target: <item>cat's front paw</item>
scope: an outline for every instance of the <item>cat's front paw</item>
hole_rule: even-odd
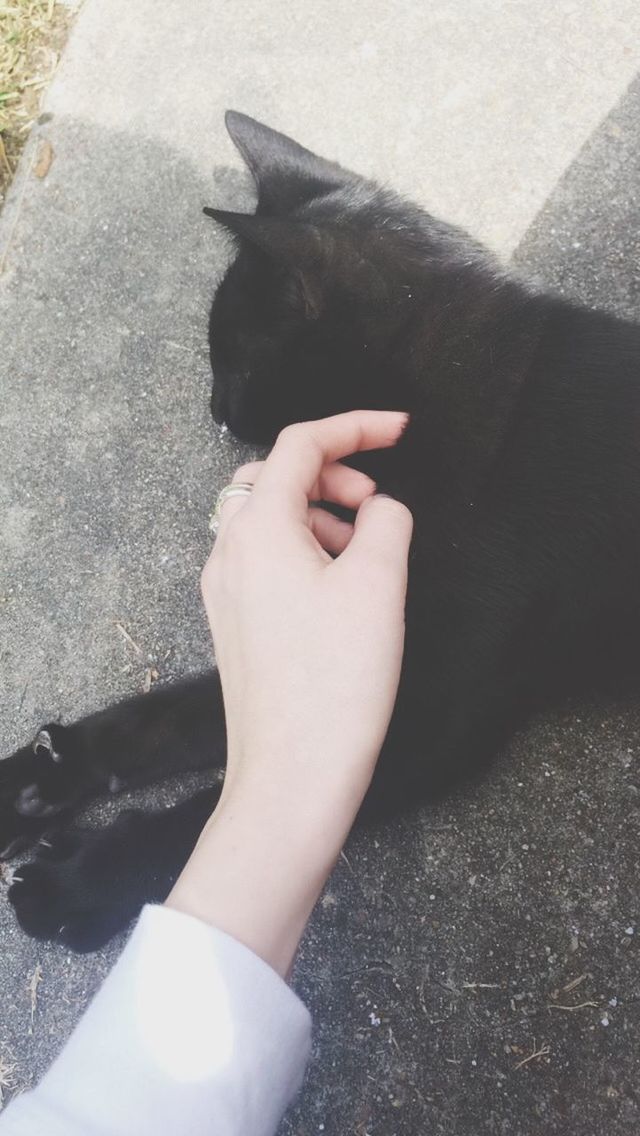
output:
[[[59,724],[51,723],[39,729],[31,743],[0,762],[0,859],[6,859],[35,841],[50,825],[54,816],[59,820],[78,800],[77,776],[74,771],[74,757],[69,739],[69,731]]]
[[[124,811],[108,828],[96,829],[76,827],[50,833],[40,841],[33,859],[16,870],[9,892],[9,899],[15,910],[19,924],[28,935],[41,940],[55,940],[78,952],[95,951],[128,925],[146,900],[164,899],[170,886],[162,872],[147,872],[145,862],[147,819],[140,811]]]

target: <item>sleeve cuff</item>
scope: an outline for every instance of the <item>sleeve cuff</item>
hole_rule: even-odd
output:
[[[192,917],[162,906],[146,906],[124,951],[62,1053],[38,1087],[7,1110],[6,1119],[31,1105],[47,1116],[48,1132],[58,1135],[54,1117],[68,1118],[60,1133],[68,1135],[100,1133],[159,1136],[181,1132],[196,1136],[214,1131],[221,1136],[272,1136],[284,1111],[301,1085],[310,1051],[311,1021],[308,1011],[284,981],[261,959],[228,935]]]

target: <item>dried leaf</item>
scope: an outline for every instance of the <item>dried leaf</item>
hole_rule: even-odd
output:
[[[38,156],[33,168],[34,175],[41,179],[45,178],[51,166],[53,160],[54,154],[53,148],[51,144],[47,139],[43,139],[40,144]]]

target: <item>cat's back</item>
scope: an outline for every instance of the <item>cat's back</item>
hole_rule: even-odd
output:
[[[603,501],[612,493],[625,498],[630,490],[636,510],[640,502],[640,398],[640,325],[622,320],[606,312],[589,310],[560,301],[550,301],[545,328],[522,391],[518,414],[518,442],[524,458],[538,466],[541,476],[556,479],[558,492],[580,499],[583,492],[598,487]]]

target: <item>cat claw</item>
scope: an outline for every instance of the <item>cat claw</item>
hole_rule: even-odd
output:
[[[62,762],[62,755],[55,749],[49,730],[41,729],[33,741],[32,746],[33,753],[38,757],[39,751],[44,750],[56,764]]]
[[[3,880],[8,887],[17,882],[22,884],[23,878],[16,874],[11,867],[5,867],[3,873]]]
[[[25,848],[34,845],[41,836],[46,836],[51,827],[50,817],[61,813],[73,805],[72,790],[67,787],[74,773],[68,755],[65,727],[55,723],[47,723],[37,730],[32,740],[8,757],[0,760],[0,862],[12,859]]]

